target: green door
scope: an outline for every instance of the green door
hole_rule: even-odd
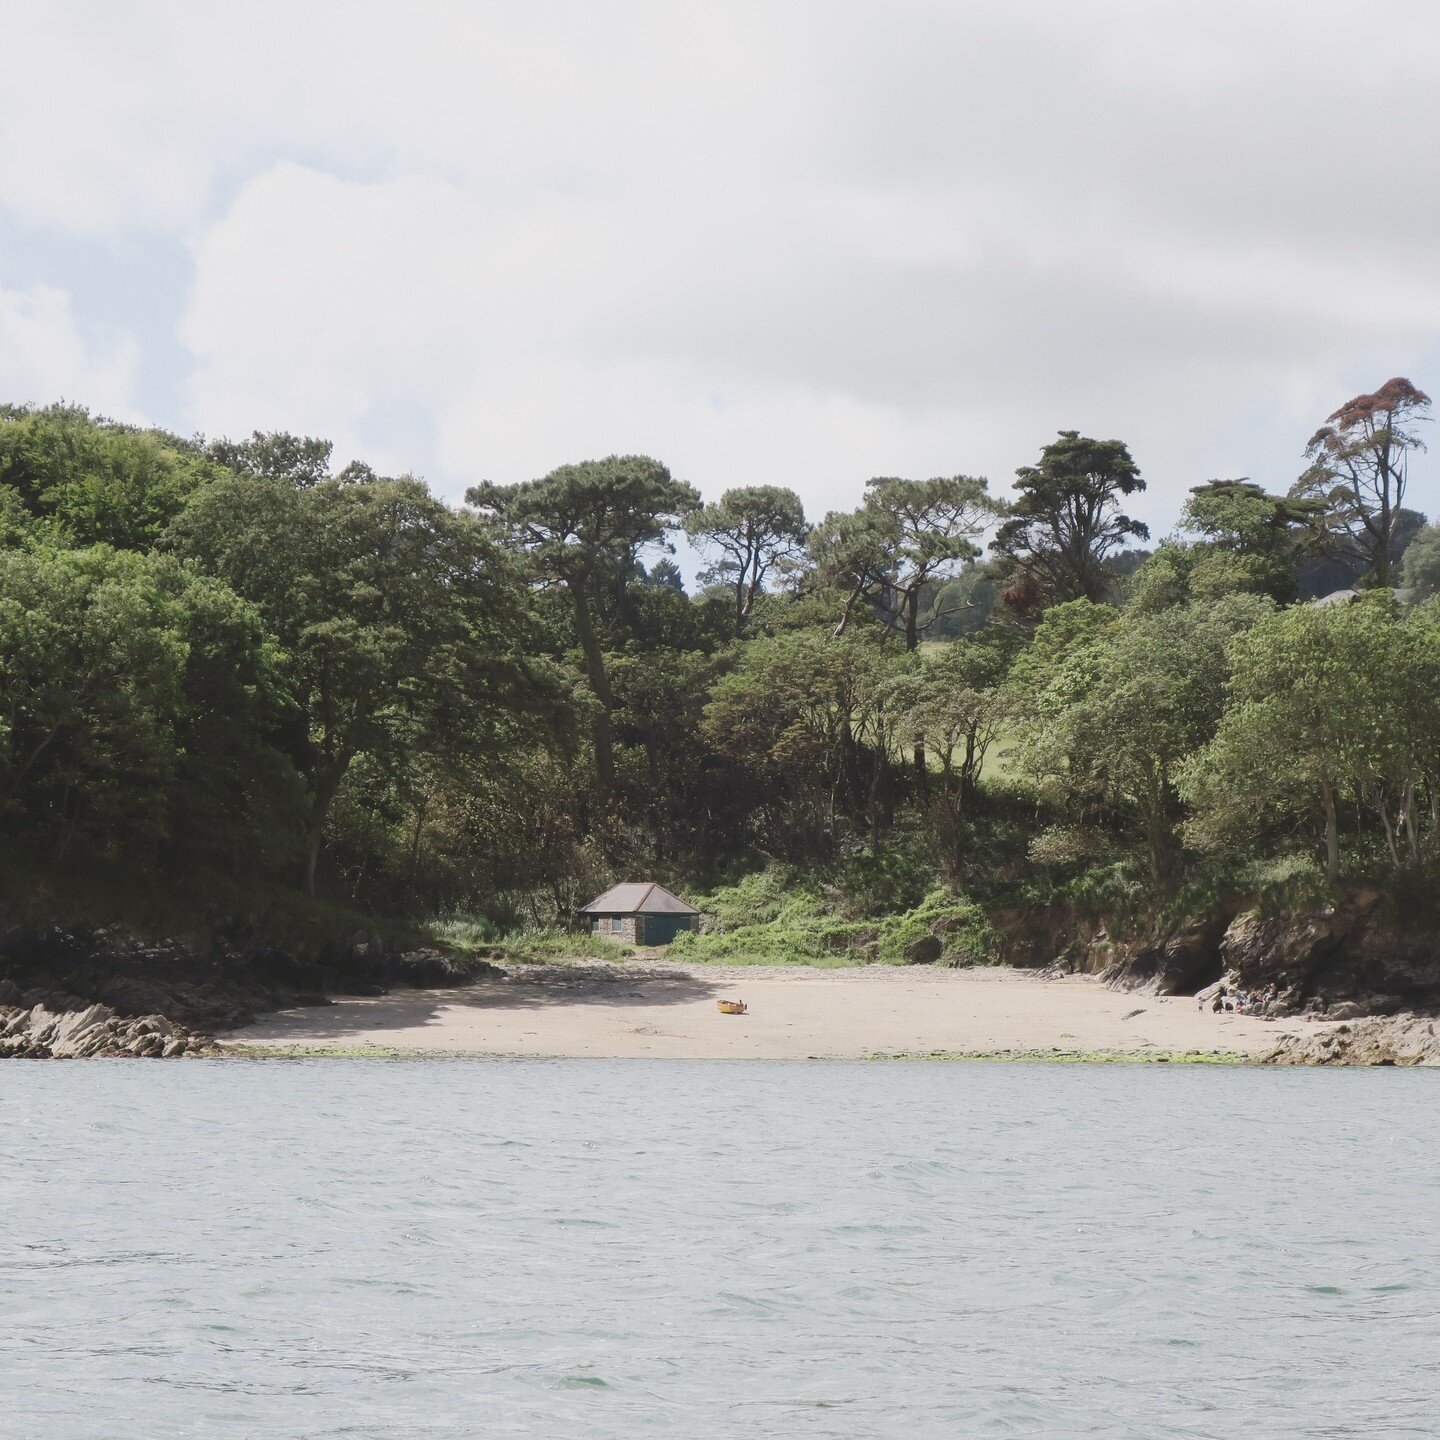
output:
[[[677,934],[689,928],[689,917],[681,915],[650,915],[644,917],[645,943],[649,945],[663,945],[671,943]]]

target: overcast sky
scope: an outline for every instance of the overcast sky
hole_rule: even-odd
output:
[[[654,454],[712,498],[730,484],[790,484],[813,513],[856,503],[867,476],[984,473],[1000,492],[1060,427],[1127,440],[1152,489],[1136,509],[1163,531],[1190,485],[1243,474],[1283,489],[1297,474],[1305,438],[1337,403],[1398,373],[1435,392],[1440,375],[1440,6],[1302,0],[723,0],[717,4],[591,0],[176,4],[0,0],[7,67],[0,93],[0,399],[77,401],[113,416],[215,435],[279,428],[334,438],[340,457],[422,474],[452,499],[477,479],[521,480],[571,460],[630,450]],[[1413,503],[1440,511],[1434,458],[1417,463]]]

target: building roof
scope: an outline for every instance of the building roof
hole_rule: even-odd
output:
[[[582,907],[580,913],[605,914],[675,914],[698,915],[700,911],[655,882],[637,882],[616,885],[588,904]]]

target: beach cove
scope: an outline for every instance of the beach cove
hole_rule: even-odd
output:
[[[1200,1008],[1192,996],[1150,996],[1110,989],[1089,976],[1054,977],[996,967],[957,970],[883,966],[835,968],[700,965],[649,959],[622,966],[585,963],[515,966],[508,976],[444,990],[396,991],[378,997],[340,998],[325,1006],[298,1006],[268,1015],[226,1037],[229,1048],[330,1053],[379,1052],[409,1055],[622,1059],[858,1059],[876,1056],[958,1055],[1007,1057],[1261,1059],[1286,1036],[1309,1040],[1336,1028],[1332,1023],[1292,1018],[1273,1020]],[[717,1000],[743,999],[745,1015],[720,1014]]]

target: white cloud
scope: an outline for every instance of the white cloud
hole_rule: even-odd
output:
[[[0,288],[0,395],[12,403],[45,403],[64,398],[121,420],[137,421],[141,418],[132,407],[139,350],[132,336],[119,335],[97,340],[85,337],[78,325],[67,293],[51,287],[35,286],[21,290]]]
[[[0,205],[23,224],[76,234],[181,237],[194,253],[194,285],[178,331],[191,369],[176,376],[173,424],[236,432],[280,426],[322,434],[388,468],[416,467],[454,494],[476,476],[516,480],[582,455],[645,448],[709,491],[758,479],[796,485],[813,510],[852,502],[870,473],[988,472],[997,490],[1061,426],[1127,438],[1152,483],[1146,515],[1166,524],[1188,484],[1236,472],[1284,485],[1316,420],[1350,392],[1440,360],[1440,286],[1430,260],[1440,209],[1440,170],[1428,141],[1440,123],[1440,16],[1415,0],[1394,0],[1385,23],[1404,43],[1364,44],[1374,19],[1353,0],[1089,0],[900,0],[884,7],[848,0],[678,6],[661,1],[263,2],[240,7],[136,3],[117,16],[93,4],[37,5],[15,16],[7,40],[24,58],[0,92]]]

